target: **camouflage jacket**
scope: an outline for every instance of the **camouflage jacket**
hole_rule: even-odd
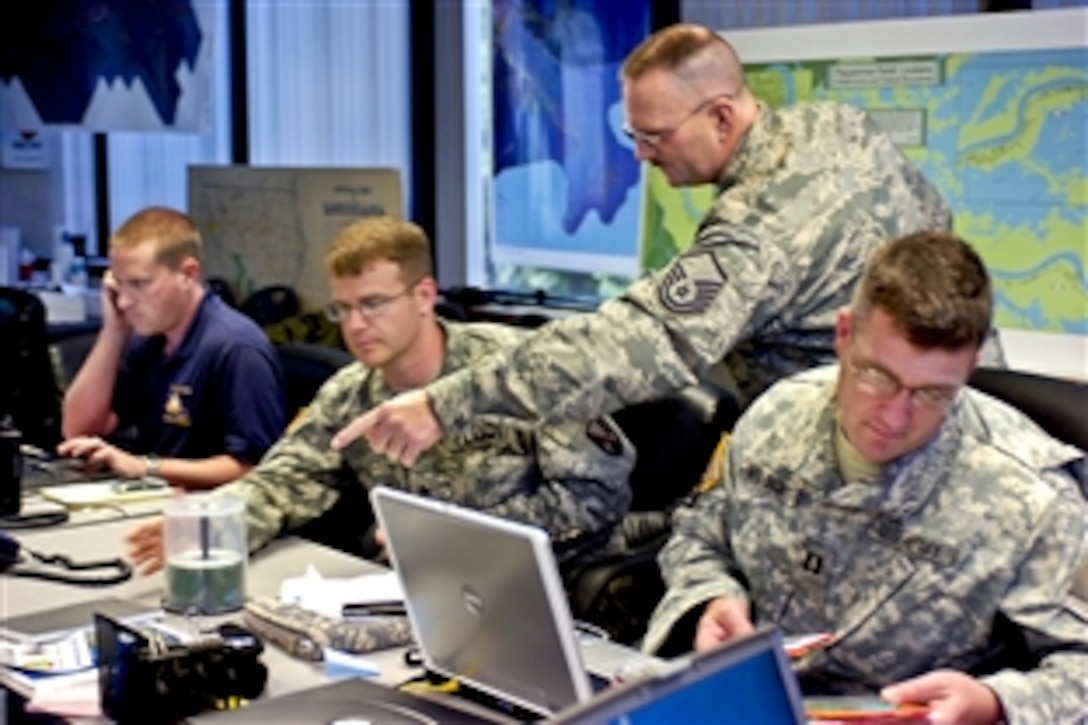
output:
[[[950,227],[952,215],[937,191],[866,114],[852,107],[823,103],[775,111],[764,108],[720,176],[720,195],[699,227],[693,245],[654,276],[635,283],[622,296],[603,304],[595,314],[580,315],[549,324],[518,346],[428,387],[437,416],[446,430],[459,430],[484,415],[536,420],[584,420],[634,402],[656,398],[693,383],[724,358],[745,397],[749,399],[779,378],[832,361],[835,312],[846,304],[871,252],[886,240],[914,231]]]
[[[385,456],[374,454],[362,439],[341,453],[330,449],[330,439],[351,420],[394,395],[379,372],[354,362],[339,371],[323,385],[299,422],[273,446],[258,466],[236,481],[216,489],[216,495],[235,495],[246,501],[250,551],[256,550],[281,532],[294,529],[320,515],[334,504],[345,479],[370,489],[380,483],[450,501],[546,528],[556,541],[566,541],[599,531],[605,539],[610,529],[626,512],[631,502],[627,480],[634,461],[634,449],[609,418],[537,429],[523,424],[499,423],[476,426],[469,435],[452,434],[421,456],[411,469],[390,462]],[[512,343],[520,334],[516,329],[488,323],[463,324],[443,323],[447,336],[442,374],[449,373]]]
[[[668,591],[652,617],[644,648],[655,652],[682,615],[716,597],[740,597],[749,602],[755,623],[775,623],[789,634],[832,632],[839,638],[830,648],[807,656],[797,667],[802,680],[830,692],[868,691],[942,667],[974,673],[998,695],[1010,723],[1064,723],[1088,715],[1088,604],[1070,593],[1075,572],[1088,561],[1088,506],[1068,469],[1085,455],[1046,436],[1036,425],[1006,404],[969,389],[962,390],[935,437],[922,448],[885,466],[879,483],[843,482],[834,454],[836,368],[826,368],[782,382],[760,397],[738,423],[722,468],[721,484],[675,516],[674,535],[658,557]],[[1041,658],[1036,668],[1017,672],[1009,662]]]

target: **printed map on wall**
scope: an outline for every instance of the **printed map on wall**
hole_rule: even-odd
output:
[[[403,218],[403,206],[399,173],[394,169],[309,168],[263,168],[240,166],[189,166],[188,211],[203,235],[206,276],[225,278],[240,302],[257,289],[273,285],[286,285],[296,289],[306,310],[322,309],[328,299],[328,284],[324,266],[324,253],[335,236],[346,225],[362,217],[384,215]]]
[[[174,131],[209,132],[213,119],[212,87],[219,4],[205,0],[174,0],[170,2],[132,2],[128,0],[56,0],[52,2],[8,3],[0,37],[0,127],[15,130],[74,126],[97,131]]]
[[[1085,177],[1088,143],[1088,50],[1070,49],[949,54],[919,57],[771,63],[747,66],[749,84],[760,100],[773,108],[809,100],[835,100],[867,109],[939,188],[955,213],[955,230],[977,248],[991,270],[997,290],[996,322],[998,327],[1088,335],[1088,182]],[[655,270],[690,243],[697,223],[714,197],[710,186],[682,191],[670,189],[660,173],[651,169],[645,185],[642,265]]]
[[[621,129],[619,69],[625,56],[647,35],[649,24],[648,3],[625,0],[494,0],[492,8],[493,70],[493,222],[493,258],[500,263],[538,265],[559,269],[636,274],[639,215],[639,166]]]

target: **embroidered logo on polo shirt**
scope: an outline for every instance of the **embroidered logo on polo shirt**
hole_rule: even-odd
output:
[[[170,390],[163,410],[163,421],[168,424],[183,427],[190,427],[192,423],[190,414],[183,399],[192,394],[192,387],[175,383],[170,385]]]

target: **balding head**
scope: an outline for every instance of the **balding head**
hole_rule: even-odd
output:
[[[724,39],[706,27],[690,24],[679,24],[661,30],[648,38],[629,54],[620,72],[628,135],[634,142],[635,158],[652,163],[662,171],[672,186],[688,186],[717,182],[759,114],[759,105],[746,86],[743,68],[735,51]]]
[[[743,66],[731,45],[715,32],[703,26],[691,24],[677,24],[661,30],[645,40],[629,54],[621,69],[622,80],[635,81],[651,70],[666,70],[690,89],[695,97],[708,97],[714,95],[737,95],[745,86]]]

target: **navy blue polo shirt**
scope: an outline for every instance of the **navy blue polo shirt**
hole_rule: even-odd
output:
[[[248,463],[256,463],[283,432],[286,422],[282,372],[273,346],[255,322],[223,303],[214,293],[206,293],[180,346],[169,358],[163,355],[165,336],[133,337],[126,350],[115,386],[113,406],[122,430],[135,428],[136,442],[133,452],[188,459],[200,459],[226,453]]]

